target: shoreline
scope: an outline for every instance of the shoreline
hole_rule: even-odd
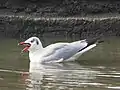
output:
[[[75,17],[55,17],[35,17],[30,16],[28,17],[27,15],[25,16],[11,15],[8,16],[4,15],[0,15],[0,35],[5,37],[20,38],[28,38],[32,36],[36,36],[41,37],[39,36],[44,36],[47,34],[49,34],[53,36],[56,36],[56,33],[59,37],[59,35],[66,36],[77,36],[84,39],[85,38],[90,38],[100,36],[105,36],[103,37],[112,36],[120,36],[120,18],[118,17],[95,18],[85,17],[87,18],[79,17],[81,18]]]

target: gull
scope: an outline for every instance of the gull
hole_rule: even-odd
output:
[[[60,42],[49,45],[45,47],[44,48],[39,38],[37,37],[30,37],[30,38],[23,42],[20,42],[19,45],[22,45],[26,47],[21,51],[23,52],[27,52],[27,51],[29,52],[29,56],[30,62],[45,63],[53,63],[53,62],[57,63],[69,61],[74,61],[78,59],[82,54],[88,51],[93,48],[99,43],[104,42],[102,41],[98,41],[98,38],[91,40],[85,40],[87,39],[72,42],[68,43],[70,42]]]

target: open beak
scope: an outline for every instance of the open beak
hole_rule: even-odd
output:
[[[31,45],[30,43],[21,42],[17,44],[20,45],[26,46],[25,47],[22,51],[23,52],[27,52]]]
[[[20,43],[17,44],[19,45],[24,45],[25,43],[24,42],[20,42]]]

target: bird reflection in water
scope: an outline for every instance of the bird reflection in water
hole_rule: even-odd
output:
[[[89,83],[96,78],[96,75],[100,72],[98,71],[92,70],[92,69],[88,67],[82,66],[79,64],[74,62],[74,63],[68,62],[70,63],[54,63],[44,64],[34,63],[30,63],[29,68],[29,72],[25,73],[22,74],[22,78],[23,78],[27,87],[27,89],[32,90],[38,90],[55,89],[53,90],[60,89],[68,89],[72,88],[73,89],[75,87],[85,87],[84,83]]]

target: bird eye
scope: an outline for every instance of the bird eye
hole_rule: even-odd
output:
[[[32,39],[34,40],[31,40],[31,44],[32,43],[36,40]]]
[[[39,45],[38,39],[37,41],[36,39],[36,44]]]

